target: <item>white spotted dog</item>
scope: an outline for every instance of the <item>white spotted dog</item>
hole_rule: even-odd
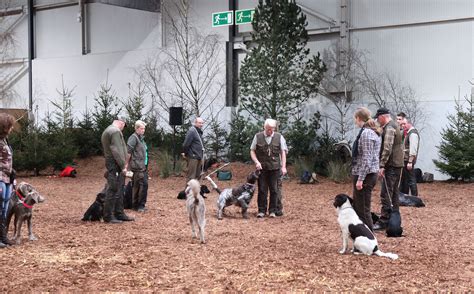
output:
[[[220,190],[212,179],[208,176],[205,178],[210,182],[212,187],[220,194],[217,201],[217,218],[221,221],[223,218],[223,214],[225,207],[235,205],[242,208],[242,217],[248,220],[248,213],[247,211],[254,194],[256,188],[255,184],[257,180],[259,175],[258,171],[255,172],[252,172],[247,176],[246,183],[237,187]]]
[[[340,194],[335,197],[334,204],[338,214],[338,222],[340,226],[342,235],[342,248],[339,253],[343,254],[346,252],[350,237],[353,242],[353,248],[351,252],[355,254],[363,254],[370,255],[374,254],[378,256],[383,256],[394,260],[398,259],[398,255],[393,253],[385,253],[379,250],[377,241],[373,233],[359,218],[352,206],[353,200],[348,195]]]
[[[206,222],[205,215],[206,209],[204,199],[200,193],[201,187],[199,181],[192,179],[187,183],[187,187],[185,191],[186,195],[186,206],[189,217],[190,222],[192,231],[192,237],[197,238],[195,226],[199,229],[200,239],[201,243],[205,243],[204,231]]]

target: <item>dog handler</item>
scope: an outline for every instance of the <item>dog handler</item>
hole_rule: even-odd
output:
[[[105,223],[120,223],[123,221],[133,221],[134,218],[127,216],[124,211],[123,202],[123,187],[125,179],[125,175],[126,171],[125,166],[127,154],[127,146],[124,140],[122,132],[123,128],[125,127],[126,121],[124,117],[117,117],[110,126],[105,129],[101,137],[101,141],[105,159],[105,163],[107,171],[107,189],[104,204],[104,213],[103,218]]]
[[[269,208],[269,217],[275,217],[278,209],[278,176],[287,174],[286,163],[286,158],[287,148],[285,150],[286,142],[283,136],[279,133],[275,131],[277,124],[276,120],[272,119],[267,119],[264,124],[264,131],[257,133],[254,137],[250,149],[250,155],[255,164],[257,170],[261,171],[258,181],[258,218],[263,218],[267,211],[267,200],[268,190],[270,191]]]
[[[403,161],[404,153],[403,155],[402,135],[396,122],[392,118],[389,110],[383,107],[378,109],[375,116],[383,129],[382,136],[382,145],[380,150],[379,169],[379,174],[382,178],[382,185],[380,197],[382,206],[381,211],[381,216],[377,223],[374,226],[374,230],[382,230],[386,228],[392,210],[397,211],[399,210],[399,182],[404,162]]]
[[[364,107],[359,107],[354,114],[354,120],[356,125],[361,129],[353,144],[352,153],[352,169],[353,181],[354,209],[361,220],[373,232],[373,224],[371,216],[371,194],[377,182],[377,174],[379,170],[379,152],[381,145],[381,137],[380,139],[381,130],[372,118],[369,110]]]
[[[13,154],[12,149],[8,142],[8,136],[13,129],[14,117],[5,113],[0,113],[0,184],[1,194],[0,192],[1,200],[0,231],[0,249],[14,243],[7,239],[6,217],[11,191],[14,180],[14,171],[12,167],[13,159]]]
[[[148,174],[147,170],[148,162],[148,149],[145,141],[144,140],[144,136],[146,125],[144,121],[138,120],[135,123],[135,131],[128,139],[127,144],[128,152],[125,169],[129,168],[133,172],[132,183],[132,209],[136,210],[139,212],[144,212],[147,199],[148,185]]]

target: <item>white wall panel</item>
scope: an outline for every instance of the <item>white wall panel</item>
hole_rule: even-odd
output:
[[[81,25],[77,20],[78,7],[74,6],[58,9],[44,10],[36,13],[35,24],[36,56],[39,58],[52,58],[76,56],[81,54]]]
[[[89,4],[88,13],[89,11],[91,34],[90,38],[91,44],[91,54],[145,49],[160,45],[161,37],[161,14],[109,5],[99,4]]]

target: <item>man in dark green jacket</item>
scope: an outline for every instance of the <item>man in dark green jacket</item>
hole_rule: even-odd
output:
[[[104,212],[103,218],[105,223],[120,223],[123,221],[132,221],[135,219],[124,214],[123,199],[123,186],[125,180],[127,149],[123,136],[122,131],[125,126],[126,122],[124,117],[117,117],[110,126],[106,128],[102,134],[101,139],[107,172],[107,186],[106,195],[104,203]]]
[[[380,153],[379,170],[379,174],[382,178],[382,184],[380,197],[382,206],[381,211],[381,216],[373,228],[375,230],[381,230],[386,228],[392,210],[397,211],[399,210],[399,185],[401,173],[404,163],[403,158],[402,135],[396,122],[392,119],[389,109],[381,107],[383,108],[378,109],[375,116],[383,129],[382,136],[381,134],[382,140]]]

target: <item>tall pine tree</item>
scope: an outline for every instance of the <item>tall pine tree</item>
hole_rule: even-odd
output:
[[[251,34],[256,45],[244,59],[240,73],[240,80],[241,102],[244,108],[254,115],[256,119],[262,121],[267,118],[274,118],[284,123],[292,115],[297,111],[297,106],[305,102],[313,95],[317,93],[318,89],[325,67],[320,58],[320,54],[310,56],[310,50],[306,47],[308,39],[306,28],[307,23],[306,17],[294,0],[260,0],[252,23],[254,32]]]
[[[433,160],[435,164],[441,172],[449,175],[454,179],[470,181],[474,178],[474,93],[470,97],[466,96],[467,107],[465,110],[461,101],[456,101],[456,115],[447,115],[450,122],[447,128],[441,132],[442,141],[439,147],[438,145],[440,160]]]

